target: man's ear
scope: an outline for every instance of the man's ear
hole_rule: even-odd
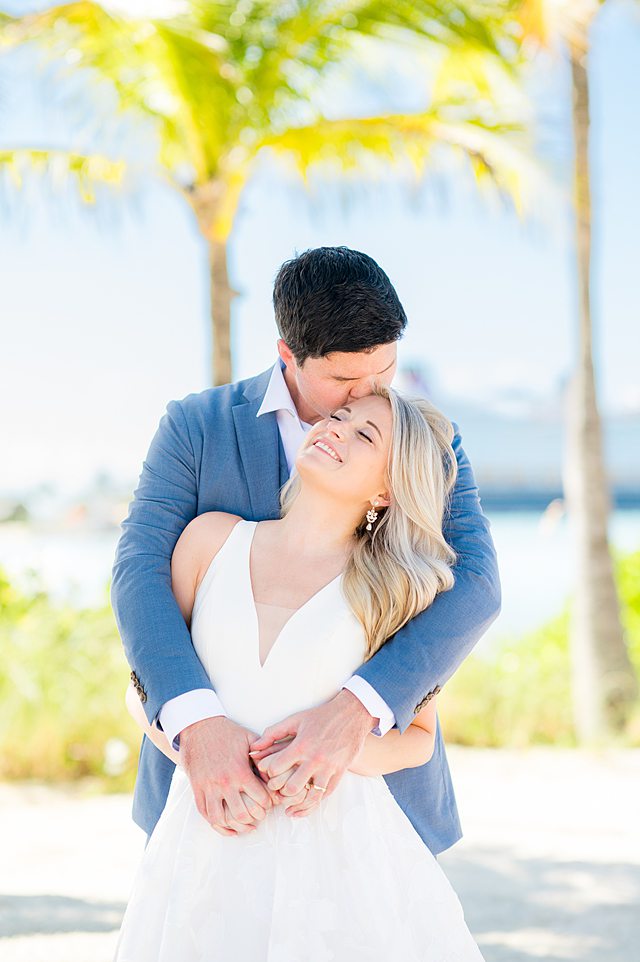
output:
[[[281,337],[277,342],[277,347],[279,355],[287,367],[287,368],[291,369],[295,368],[296,364],[294,356],[290,349],[284,340]]]

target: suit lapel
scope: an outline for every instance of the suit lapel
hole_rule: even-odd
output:
[[[245,402],[232,407],[232,411],[238,446],[245,476],[254,520],[274,519],[280,516],[279,494],[281,471],[280,439],[276,413],[270,412],[257,417],[270,375],[269,371],[254,379],[245,391]]]
[[[288,481],[290,474],[285,452],[279,429],[278,431],[279,457],[280,478],[279,479],[281,487]]]

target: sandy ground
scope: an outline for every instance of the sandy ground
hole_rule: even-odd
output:
[[[561,750],[485,751],[450,747],[448,751],[465,837],[439,859],[461,899],[468,924],[488,962],[529,962],[533,960],[597,962],[640,962],[640,750],[596,755]],[[85,789],[62,790],[33,785],[0,784],[0,959],[9,962],[110,962],[133,874],[144,848],[144,835],[130,820],[130,796],[90,796]]]

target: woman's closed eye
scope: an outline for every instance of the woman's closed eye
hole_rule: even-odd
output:
[[[373,439],[367,435],[364,431],[360,430],[356,432],[366,439],[369,443],[374,444]],[[341,421],[343,420],[334,414],[329,417],[335,420]]]

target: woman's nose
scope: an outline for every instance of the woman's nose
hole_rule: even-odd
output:
[[[327,430],[335,434],[339,439],[344,440],[345,435],[344,432],[344,423],[338,420],[330,419],[327,425]]]

